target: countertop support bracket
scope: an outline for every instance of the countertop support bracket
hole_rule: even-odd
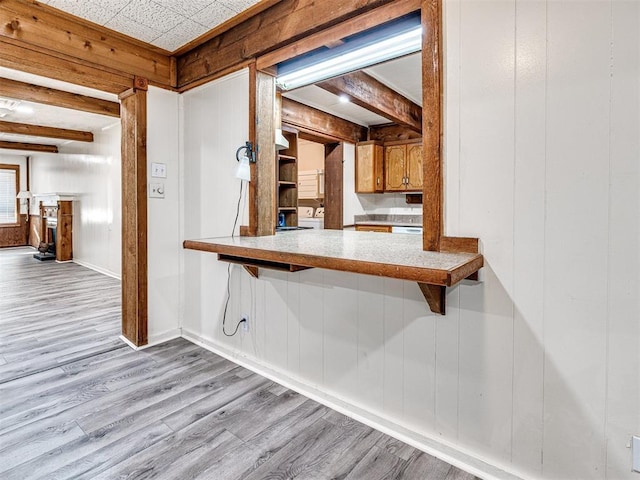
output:
[[[431,311],[437,314],[445,315],[446,299],[446,286],[435,285],[418,282],[418,284],[429,306]]]

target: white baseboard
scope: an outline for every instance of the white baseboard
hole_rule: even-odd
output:
[[[290,377],[286,373],[261,364],[247,357],[238,355],[216,342],[198,335],[183,328],[182,337],[235,363],[343,414],[429,454],[478,477],[488,480],[521,480],[522,477],[510,472],[505,468],[500,468],[485,461],[455,446],[445,443],[438,439],[419,434],[389,419],[381,417],[350,402],[322,391],[312,386]]]
[[[182,337],[182,328],[176,328],[157,334],[149,336],[147,344],[141,346],[137,346],[121,334],[119,338],[130,347],[135,350],[143,350],[166,342],[174,339]]]
[[[118,280],[121,280],[121,276],[111,271],[87,262],[76,259],[73,259],[72,262],[77,264],[95,271],[102,274],[109,276]]]

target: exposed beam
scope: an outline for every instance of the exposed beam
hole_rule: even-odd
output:
[[[415,103],[369,75],[361,71],[357,71],[318,83],[315,85],[336,95],[346,95],[352,103],[384,117],[393,122],[407,126],[413,130],[422,133],[422,108]]]
[[[203,78],[212,76],[221,71],[248,59],[255,58],[267,52],[295,42],[303,37],[333,26],[371,10],[393,2],[395,0],[345,0],[338,2],[324,2],[292,0],[282,0],[258,15],[249,18],[235,27],[215,37],[178,58],[178,86],[182,88]],[[378,23],[382,22],[385,18],[378,18]]]
[[[0,133],[14,134],[70,140],[86,142],[93,142],[93,134],[89,132],[51,127],[20,123],[14,122],[0,121]]]
[[[134,75],[125,73],[115,73],[105,71],[98,66],[79,63],[69,58],[60,58],[45,52],[40,49],[34,49],[12,39],[0,37],[0,66],[75,84],[117,94],[131,87]]]
[[[16,142],[4,141],[0,141],[0,149],[5,149],[20,150],[37,152],[58,153],[58,147],[55,145],[35,144]]]
[[[282,102],[282,122],[298,127],[302,127],[309,132],[315,132],[333,137],[337,141],[341,140],[353,143],[367,139],[367,128],[289,99],[283,97]]]
[[[269,69],[281,62],[290,59],[321,47],[330,45],[354,34],[359,33],[410,13],[421,9],[421,0],[396,0],[394,1],[362,13],[338,24],[290,43],[282,47],[264,54],[257,59],[257,69],[262,70]]]
[[[120,103],[54,89],[22,82],[3,78],[0,78],[0,95],[5,97],[49,105],[116,117],[120,116]]]
[[[105,72],[131,74],[145,77],[157,85],[168,86],[172,85],[172,62],[168,52],[102,27],[33,0],[3,0],[0,4],[0,37],[15,41],[17,46],[81,65],[95,67]],[[66,81],[78,83],[73,71],[68,71]]]
[[[369,140],[378,140],[383,142],[413,139],[419,139],[422,135],[406,127],[395,124],[387,124],[381,125],[369,126]]]

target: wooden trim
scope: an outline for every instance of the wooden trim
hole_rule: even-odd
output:
[[[375,125],[369,126],[369,134],[368,136],[369,140],[376,140],[384,142],[397,141],[405,141],[413,139],[421,140],[422,136],[421,133],[416,132],[408,128],[408,127],[395,124],[387,124],[383,125]]]
[[[338,40],[369,29],[420,9],[420,0],[396,0],[360,14],[339,24],[300,39],[274,51],[266,53],[257,59],[257,68],[262,71],[269,69],[281,62],[295,57],[324,46],[329,45]]]
[[[240,236],[256,236],[258,225],[257,190],[257,177],[256,164],[250,164],[250,174],[251,180],[248,185],[249,219],[249,224],[245,231],[241,225]],[[254,146],[257,144],[256,137],[256,125],[257,119],[256,115],[257,93],[257,72],[255,66],[255,61],[249,67],[249,140]]]
[[[255,113],[257,158],[255,171],[256,186],[254,212],[249,215],[257,217],[256,236],[274,235],[277,215],[276,210],[276,164],[275,135],[276,124],[275,113],[276,109],[275,104],[276,100],[275,77],[255,70]]]
[[[15,177],[16,183],[15,187],[16,195],[20,192],[20,166],[15,164],[0,164],[0,170],[11,170],[15,171]],[[0,224],[0,226],[5,227],[20,227],[20,203],[18,198],[16,197],[15,201],[16,205],[16,222]]]
[[[173,56],[177,57],[185,54],[197,47],[233,28],[273,6],[281,0],[262,0],[252,6],[222,23],[176,50],[172,52]]]
[[[146,150],[147,130],[147,91],[132,89],[121,97],[122,147],[122,296],[122,334],[132,343],[137,346],[145,345],[148,341],[147,268],[147,199],[146,195],[147,169],[147,154]]]
[[[54,138],[66,140],[71,140],[85,142],[93,142],[93,134],[89,132],[43,126],[4,121],[0,120],[0,133],[5,133],[32,136]]]
[[[211,76],[236,64],[240,61],[256,58],[272,50],[297,41],[306,36],[338,24],[371,10],[376,10],[383,5],[397,2],[397,0],[345,0],[338,2],[316,2],[293,0],[281,0],[259,14],[249,18],[232,28],[183,54],[178,57],[178,86],[181,87]],[[378,24],[386,19],[378,18]]]
[[[443,187],[441,137],[441,74],[442,70],[441,59],[441,0],[422,0],[423,48],[422,53],[423,101],[423,217],[423,246],[424,250],[439,251],[441,247],[441,240],[443,225],[442,211]]]
[[[373,77],[362,71],[357,71],[317,83],[317,86],[338,96],[345,95],[352,103],[377,114],[391,121],[406,126],[419,133],[422,131],[422,108],[410,100]]]
[[[145,77],[164,85],[171,86],[171,61],[168,52],[66,13],[33,0],[3,0],[0,4],[0,24],[5,26],[0,32],[0,36],[18,41],[20,45],[45,52],[53,56],[71,59],[107,70],[129,73]],[[75,83],[72,78],[66,80]]]
[[[214,74],[208,76],[194,81],[176,88],[175,90],[179,93],[183,93],[192,89],[211,82],[236,72],[245,68],[248,68],[251,64],[255,63],[255,59],[251,59],[242,61],[232,66],[219,71]]]
[[[292,100],[287,98],[282,98],[282,122],[287,124],[306,129],[307,131],[327,135],[338,140],[352,143],[356,143],[366,139],[367,133],[367,128],[362,126]]]
[[[0,78],[0,92],[6,97],[48,105],[115,117],[120,117],[120,107],[119,103],[55,89],[8,79],[4,78]]]
[[[2,141],[0,139],[0,149],[23,150],[36,152],[53,153],[58,153],[58,148],[56,145],[36,144],[24,143],[20,142]]]
[[[451,237],[443,236],[441,239],[441,246],[440,251],[445,252],[452,252],[479,253],[479,238],[461,237]]]

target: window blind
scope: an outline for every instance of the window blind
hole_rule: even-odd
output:
[[[16,195],[17,197],[16,186],[17,181],[16,174],[16,170],[12,169],[0,169],[0,224],[13,224],[17,223],[17,206]]]

